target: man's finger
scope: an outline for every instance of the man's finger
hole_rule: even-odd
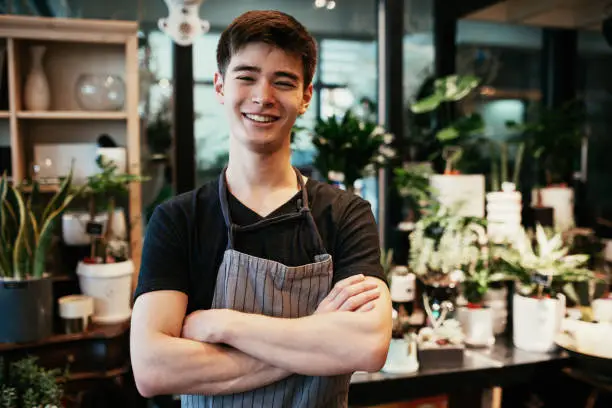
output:
[[[352,296],[348,299],[340,306],[339,310],[346,311],[353,311],[359,308],[365,304],[374,300],[380,297],[380,290],[376,287],[377,288]]]
[[[375,305],[375,301],[373,300],[369,302],[356,309],[355,312],[366,312],[374,309]]]
[[[337,310],[349,299],[355,296],[373,289],[377,288],[377,284],[370,282],[360,282],[347,287],[343,288],[337,296],[333,299],[331,301],[332,306]]]
[[[336,283],[331,291],[326,298],[330,301],[333,301],[342,291],[345,288],[363,281],[365,278],[363,274],[351,276],[340,281]]]

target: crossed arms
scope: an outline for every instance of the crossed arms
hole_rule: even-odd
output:
[[[136,300],[133,311],[130,340],[132,365],[138,390],[145,397],[163,394],[197,394],[216,395],[237,393],[259,388],[294,374],[326,376],[362,371],[378,371],[384,364],[391,335],[391,304],[388,290],[384,282],[376,278],[358,275],[339,282],[311,316],[294,319],[275,318],[223,309],[197,311],[186,317],[187,295],[176,291],[159,291],[143,294]]]

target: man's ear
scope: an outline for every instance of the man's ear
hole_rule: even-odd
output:
[[[224,85],[223,76],[218,72],[217,71],[214,75],[214,87],[216,96],[219,103],[223,105],[224,103]]]
[[[303,98],[302,104],[299,111],[299,114],[302,115],[305,113],[312,99],[313,93],[313,87],[312,83],[307,87],[305,88]]]

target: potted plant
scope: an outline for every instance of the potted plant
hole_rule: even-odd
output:
[[[430,183],[430,177],[433,171],[428,164],[420,163],[413,164],[407,163],[400,167],[393,169],[394,175],[394,184],[399,196],[403,198],[406,206],[406,215],[403,222],[400,225],[400,229],[411,229],[414,222],[418,221],[424,208],[433,204],[436,200],[435,196],[436,192]],[[409,224],[405,228],[401,228],[404,223]]]
[[[37,364],[36,357],[27,357],[7,365],[0,357],[0,406],[4,408],[38,407],[53,408],[62,407],[63,389],[63,384],[67,377],[68,373],[58,369],[48,370],[41,367]]]
[[[491,191],[486,194],[487,207],[486,205],[488,232],[490,240],[497,244],[514,240],[521,228],[522,222],[522,196],[519,190],[519,179],[525,147],[525,143],[519,143],[516,148],[512,178],[509,177],[509,165],[508,160],[509,146],[506,142],[499,143],[491,141],[492,150],[491,169]],[[496,160],[499,155],[499,164]]]
[[[574,225],[574,217],[573,208],[574,192],[571,186],[574,174],[578,167],[581,149],[585,136],[584,126],[586,119],[585,109],[581,101],[571,101],[558,108],[539,107],[534,120],[521,124],[511,121],[506,124],[508,128],[519,133],[516,139],[524,142],[534,165],[534,183],[535,187],[532,191],[532,207],[537,208],[551,207],[554,211],[554,224],[556,229],[563,231],[571,229]]]
[[[562,292],[562,288],[567,282],[586,281],[593,279],[594,274],[584,267],[589,256],[581,254],[568,254],[569,248],[564,244],[561,233],[557,233],[549,237],[543,227],[537,224],[534,238],[523,229],[515,243],[500,255],[504,265],[516,281],[516,292],[513,298],[513,338],[515,346],[528,351],[545,352],[553,350],[555,337],[559,331],[565,312],[566,299]]]
[[[0,310],[6,311],[0,321],[0,342],[27,342],[40,340],[52,334],[53,291],[51,278],[46,269],[46,258],[50,250],[55,226],[62,212],[77,195],[71,192],[72,172],[62,182],[60,188],[44,209],[40,209],[37,204],[39,186],[35,181],[29,199],[25,200],[19,186],[11,186],[5,172],[0,180]]]
[[[78,263],[77,272],[81,289],[84,294],[94,298],[94,311],[93,320],[100,323],[114,323],[128,320],[131,314],[130,306],[132,275],[134,271],[134,266],[129,253],[129,244],[125,216],[122,210],[116,207],[119,197],[127,193],[130,183],[140,182],[146,179],[140,175],[124,174],[117,174],[117,169],[114,163],[99,155],[97,162],[101,169],[100,173],[90,176],[81,194],[89,202],[89,219],[87,225],[87,232],[90,237],[90,255]],[[106,210],[105,223],[96,222],[96,213],[101,207]]]
[[[313,161],[314,166],[328,182],[334,182],[345,185],[347,190],[354,191],[354,182],[363,177],[373,174],[376,169],[383,166],[396,155],[395,151],[391,146],[393,135],[386,133],[383,128],[374,122],[359,120],[349,109],[341,119],[334,115],[325,120],[318,117],[314,130],[312,142],[317,152]]]

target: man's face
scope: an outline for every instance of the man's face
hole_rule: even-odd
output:
[[[270,153],[289,145],[290,132],[298,116],[305,112],[312,96],[312,84],[304,90],[303,66],[300,58],[265,43],[251,43],[232,56],[223,79],[219,73],[215,74],[215,90],[219,102],[224,105],[229,120],[232,137],[252,151],[260,153]]]

